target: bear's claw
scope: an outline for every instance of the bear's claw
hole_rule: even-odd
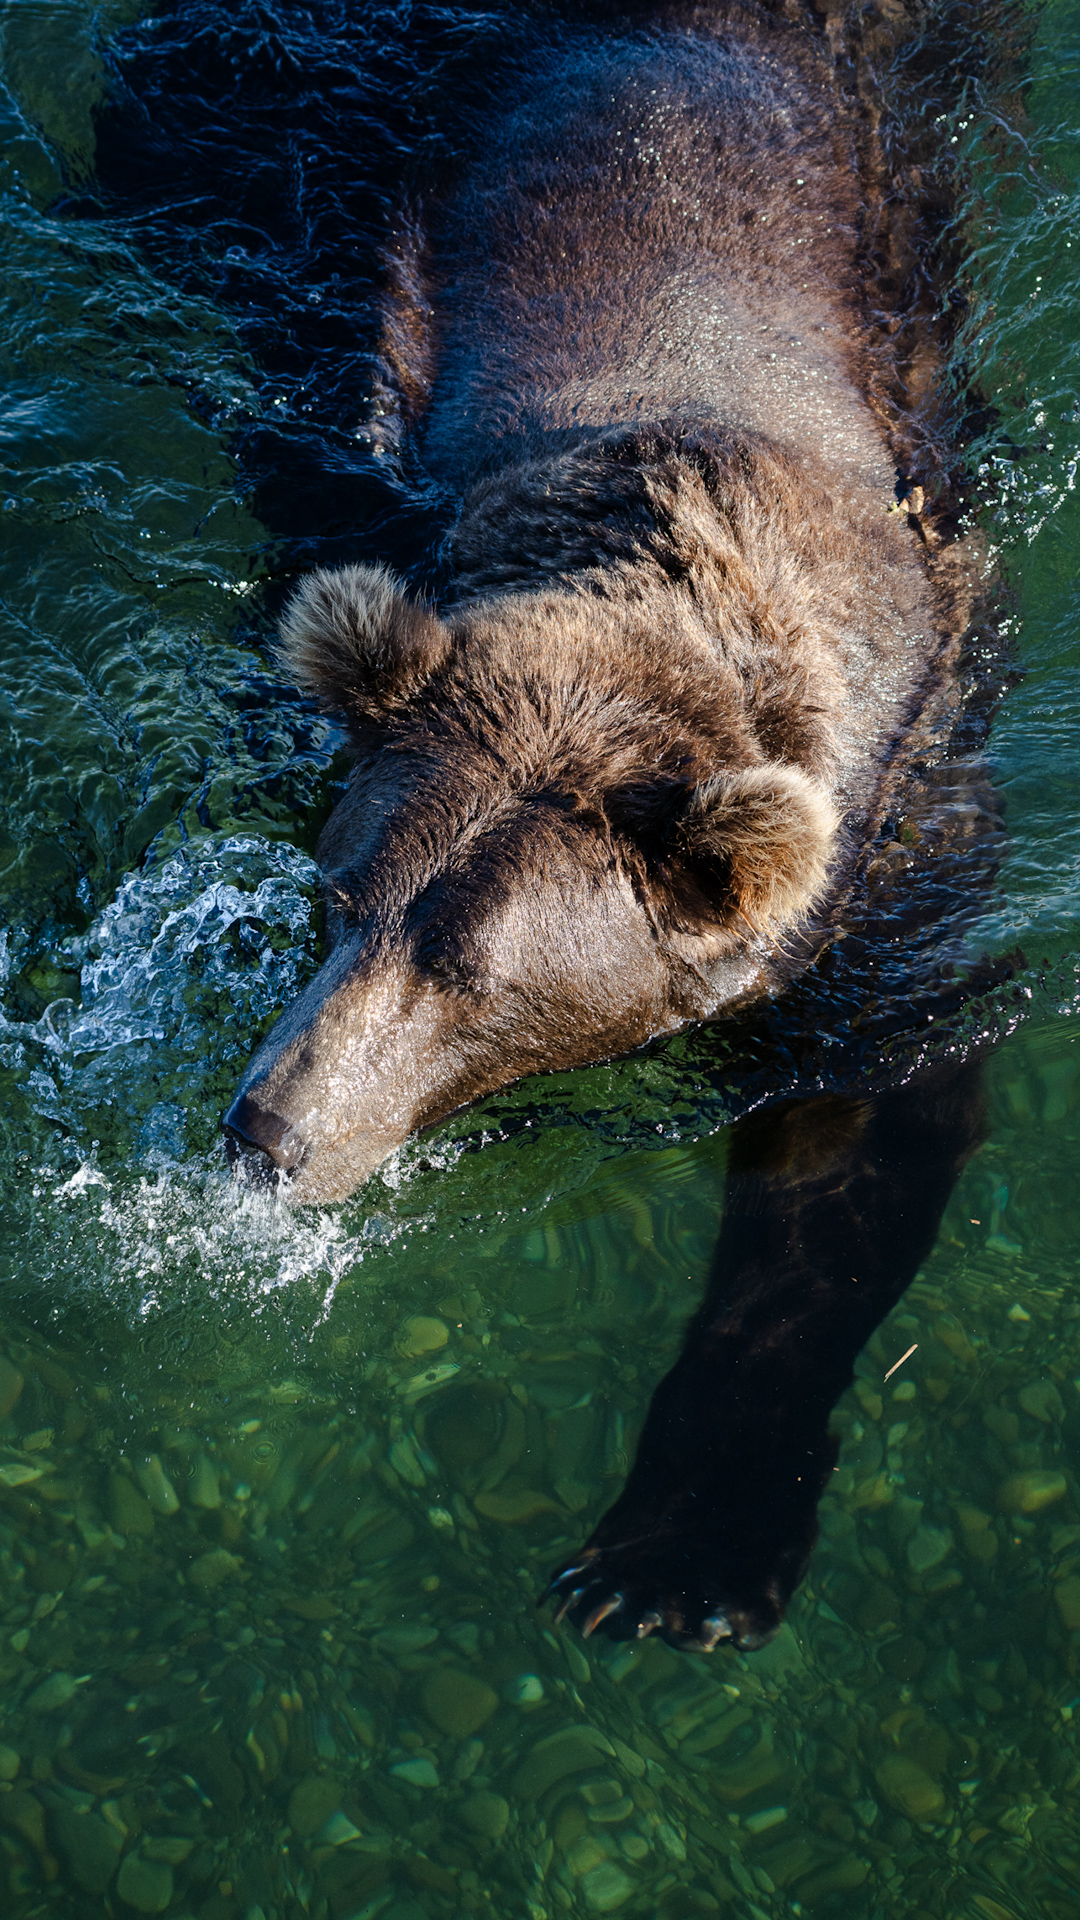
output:
[[[540,1601],[556,1602],[555,1625],[567,1619],[586,1638],[601,1630],[615,1640],[644,1639],[657,1632],[669,1645],[687,1651],[710,1652],[725,1642],[745,1651],[762,1645],[777,1631],[781,1616],[770,1595],[761,1607],[724,1606],[705,1589],[696,1597],[671,1587],[652,1569],[627,1567],[628,1551],[590,1548],[570,1566],[556,1570]]]

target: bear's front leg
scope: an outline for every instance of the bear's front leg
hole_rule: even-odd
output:
[[[556,1570],[547,1593],[586,1635],[598,1629],[617,1639],[657,1632],[674,1645],[705,1651],[726,1640],[745,1650],[760,1646],[776,1632],[817,1537],[816,1505],[836,1459],[837,1443],[827,1430],[831,1408],[851,1381],[858,1352],[926,1259],[957,1173],[982,1136],[980,1066],[972,1062],[928,1071],[907,1085],[864,1100],[823,1097],[753,1116],[733,1130],[724,1216],[706,1299],[690,1325],[683,1353],[654,1394],[627,1486],[571,1565]]]

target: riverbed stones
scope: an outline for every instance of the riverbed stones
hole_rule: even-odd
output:
[[[485,1517],[506,1524],[525,1524],[545,1513],[558,1513],[562,1511],[550,1497],[536,1489],[523,1488],[489,1491],[476,1494],[474,1503],[477,1511]]]
[[[1058,1471],[1037,1469],[1009,1476],[998,1487],[997,1498],[999,1508],[1008,1513],[1030,1514],[1040,1511],[1063,1497],[1068,1490],[1065,1475]]]
[[[110,1482],[110,1505],[112,1522],[117,1531],[125,1537],[148,1537],[154,1530],[154,1512],[149,1502],[134,1484],[125,1474],[113,1473]]]
[[[437,1351],[447,1344],[450,1332],[443,1320],[430,1316],[412,1316],[405,1321],[397,1342],[398,1350],[405,1358],[413,1358]]]
[[[419,1621],[382,1629],[374,1635],[372,1644],[379,1652],[396,1660],[407,1658],[431,1646],[438,1638],[438,1629],[426,1622]]]
[[[862,1885],[869,1875],[869,1863],[848,1852],[799,1884],[798,1890],[800,1903],[810,1905],[832,1893],[851,1891]]]
[[[427,1790],[439,1787],[439,1775],[434,1763],[428,1758],[422,1756],[395,1764],[391,1769],[393,1777],[415,1787]]]
[[[437,1728],[448,1737],[460,1741],[474,1735],[491,1716],[499,1704],[498,1695],[486,1682],[460,1669],[448,1666],[438,1668],[429,1675],[422,1689],[422,1701],[425,1713]]]
[[[954,1543],[951,1531],[921,1523],[908,1541],[906,1553],[909,1566],[914,1573],[921,1574],[940,1565],[951,1551]]]
[[[9,1746],[0,1744],[0,1781],[9,1782],[15,1779],[19,1771],[21,1762],[19,1753]]]
[[[141,1844],[142,1853],[146,1859],[166,1862],[174,1867],[183,1863],[193,1851],[195,1843],[193,1839],[182,1835],[164,1835],[160,1836],[145,1836]]]
[[[52,1674],[36,1688],[29,1698],[27,1705],[32,1713],[52,1713],[67,1705],[73,1698],[78,1688],[85,1683],[87,1676],[77,1678],[68,1672],[60,1671]]]
[[[189,1583],[201,1591],[213,1590],[235,1575],[243,1565],[242,1559],[224,1548],[215,1548],[197,1557],[188,1568],[187,1577]]]
[[[600,1865],[606,1862],[609,1856],[605,1847],[595,1835],[584,1831],[565,1846],[567,1864],[576,1878],[580,1879]]]
[[[631,1778],[641,1780],[646,1774],[646,1762],[642,1755],[617,1738],[613,1742],[616,1754],[623,1769]]]
[[[179,1510],[180,1502],[174,1486],[164,1468],[159,1455],[150,1454],[136,1464],[135,1471],[140,1488],[154,1510],[164,1515],[169,1515]]]
[[[494,1792],[479,1790],[472,1794],[462,1803],[459,1811],[462,1822],[472,1833],[491,1841],[499,1841],[506,1830],[510,1814],[509,1804],[504,1797]]]
[[[218,1471],[206,1454],[201,1452],[196,1461],[188,1490],[188,1497],[191,1504],[205,1510],[215,1510],[221,1507],[221,1492]]]
[[[917,1823],[932,1822],[940,1816],[945,1806],[945,1796],[938,1782],[918,1763],[904,1755],[889,1755],[878,1768],[878,1780],[890,1804],[907,1818]]]
[[[1080,1631],[1080,1576],[1073,1574],[1058,1582],[1054,1589],[1054,1597],[1062,1623],[1069,1631]]]
[[[116,1884],[117,1891],[123,1901],[138,1912],[151,1915],[164,1912],[171,1902],[173,1891],[173,1870],[167,1863],[149,1860],[136,1852],[128,1855],[121,1864]]]
[[[67,1860],[73,1879],[86,1892],[99,1895],[106,1891],[116,1871],[124,1837],[114,1825],[89,1812],[78,1812],[72,1807],[59,1807],[53,1812],[51,1824],[57,1844]]]
[[[6,1419],[13,1410],[22,1392],[24,1384],[24,1375],[4,1356],[0,1354],[0,1420]]]
[[[623,1870],[612,1862],[605,1862],[584,1875],[581,1881],[581,1888],[589,1909],[599,1913],[614,1912],[630,1898],[635,1889],[635,1884]]]
[[[318,1832],[340,1807],[343,1795],[340,1782],[330,1774],[311,1774],[302,1779],[293,1790],[288,1803],[288,1822],[294,1833],[303,1838],[308,1838]]]
[[[519,1798],[540,1799],[556,1782],[573,1774],[597,1767],[603,1757],[614,1758],[614,1750],[605,1736],[592,1726],[583,1724],[558,1731],[539,1741],[532,1749],[518,1768],[514,1778],[514,1789]]]
[[[1065,1405],[1056,1384],[1050,1379],[1028,1383],[1018,1394],[1018,1402],[1023,1412],[1047,1425],[1062,1421],[1065,1416]]]

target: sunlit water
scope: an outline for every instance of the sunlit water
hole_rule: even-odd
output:
[[[468,12],[190,5],[143,25],[138,1],[41,0],[5,14],[3,442],[2,1195],[0,1408],[0,1907],[6,1916],[170,1913],[187,1920],[410,1920],[467,1914],[826,1915],[1071,1920],[1080,1906],[1080,1413],[1077,670],[1080,413],[1080,11],[1044,6],[1025,85],[988,108],[975,91],[938,128],[965,181],[972,302],[956,356],[1000,413],[976,447],[988,533],[1012,584],[1015,647],[1027,671],[996,720],[992,752],[1011,837],[997,892],[976,906],[987,951],[1026,955],[991,1064],[992,1132],[957,1190],[931,1261],[867,1351],[838,1419],[845,1443],[810,1574],[778,1642],[752,1658],[582,1645],[534,1609],[543,1576],[610,1502],[707,1268],[722,1197],[725,1122],[764,1094],[820,1082],[823,1069],[767,1030],[749,1061],[722,1035],[683,1038],[641,1060],[522,1088],[405,1149],[350,1206],[295,1215],[227,1180],[216,1124],[252,1042],[318,963],[314,837],[342,774],[338,739],[276,681],[266,648],[281,582],[314,558],[415,552],[427,510],[377,445],[366,310],[388,195],[410,157],[455,139],[450,101],[474,98],[499,17]]]

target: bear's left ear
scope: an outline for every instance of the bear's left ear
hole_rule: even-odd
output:
[[[800,920],[825,891],[828,864],[837,825],[836,814],[825,791],[798,768],[782,763],[767,763],[717,774],[694,789],[679,826],[683,853],[693,866],[705,869],[706,891],[722,890],[727,918],[740,920],[757,933],[771,934]]]
[[[287,606],[280,622],[279,663],[300,687],[317,695],[325,707],[370,723],[379,721],[406,704],[449,655],[452,645],[448,631],[433,613],[408,597],[397,580],[384,566],[351,566],[333,570],[319,570],[305,578]]]

